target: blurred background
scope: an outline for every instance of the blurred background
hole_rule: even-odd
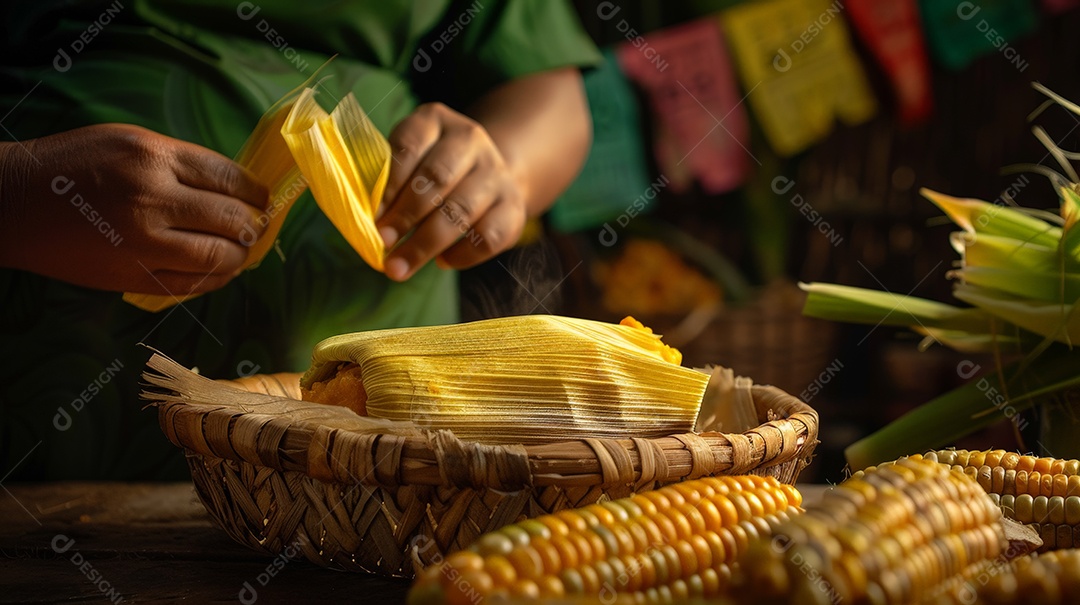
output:
[[[1069,1],[807,1],[575,2],[585,28],[605,53],[607,64],[585,75],[595,127],[595,147],[583,173],[546,220],[561,266],[560,313],[614,320],[631,313],[681,347],[689,364],[722,363],[760,383],[773,383],[809,402],[822,416],[821,446],[803,481],[835,481],[843,478],[843,447],[899,415],[967,380],[957,368],[965,360],[991,368],[993,364],[937,346],[920,353],[917,334],[893,328],[836,324],[803,318],[797,281],[835,282],[953,302],[946,273],[958,259],[947,240],[952,225],[919,193],[920,187],[989,201],[1012,199],[1024,207],[1056,208],[1058,200],[1046,177],[1009,170],[1017,164],[1054,164],[1030,129],[1039,123],[1063,149],[1080,149],[1078,118],[1056,105],[1029,122],[1029,116],[1046,98],[1031,87],[1037,81],[1069,99],[1080,100],[1080,14]],[[1018,448],[1014,424],[1004,421],[957,446]]]

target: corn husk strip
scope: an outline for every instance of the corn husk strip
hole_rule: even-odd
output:
[[[369,415],[392,420],[410,420],[425,428],[451,429],[458,438],[488,443],[537,443],[556,438],[611,437],[653,437],[692,431],[710,375],[677,365],[671,349],[645,328],[544,315],[494,319],[450,326],[395,329],[341,335],[326,340],[315,346],[312,367],[300,382],[304,386],[330,378],[342,361],[360,365]]]
[[[383,194],[389,175],[390,153],[389,144],[364,113],[352,93],[348,94],[329,115],[316,103],[314,90],[306,89],[298,98],[281,131],[300,170],[307,180],[318,205],[359,255],[374,269],[382,272],[385,247],[373,221]]]
[[[245,268],[255,268],[274,246],[288,212],[296,200],[306,190],[307,185],[280,132],[289,115],[297,98],[320,77],[324,64],[309,79],[273,104],[260,119],[254,130],[235,157],[235,161],[252,172],[258,181],[266,185],[270,193],[270,202],[266,210],[257,220],[267,225],[264,235],[252,242],[245,238],[245,234],[237,234],[241,241],[250,245],[245,263]],[[177,293],[173,296],[152,295],[136,293],[125,293],[123,300],[145,311],[158,312],[196,296]]]

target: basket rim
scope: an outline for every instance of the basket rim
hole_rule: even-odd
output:
[[[504,489],[508,490],[551,485],[567,487],[600,486],[672,482],[717,474],[743,474],[793,461],[806,465],[817,443],[818,415],[809,405],[775,387],[754,385],[751,392],[760,418],[775,417],[741,434],[714,432],[673,434],[665,437],[572,439],[534,445],[490,445],[460,440],[447,431],[438,431],[419,437],[384,434],[359,434],[351,431],[312,426],[211,405],[177,401],[157,403],[160,427],[171,442],[192,454],[241,461],[280,471],[295,471],[338,484],[362,484],[374,487],[445,486]],[[238,427],[255,422],[262,426],[247,429],[260,437],[257,444],[237,442]]]

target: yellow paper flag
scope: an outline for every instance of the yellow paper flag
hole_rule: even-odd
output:
[[[720,19],[728,39],[751,104],[771,145],[780,155],[790,155],[798,152],[828,135],[836,118],[848,124],[856,124],[871,118],[876,111],[876,103],[857,58],[854,54],[841,15],[843,6],[840,0],[768,0],[742,4],[721,14]]]

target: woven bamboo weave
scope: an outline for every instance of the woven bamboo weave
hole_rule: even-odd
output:
[[[809,461],[817,441],[818,416],[808,405],[774,387],[753,386],[753,398],[761,425],[742,434],[690,433],[647,439],[579,439],[536,445],[490,445],[461,441],[448,431],[424,431],[388,423],[382,431],[358,430],[366,420],[343,408],[299,401],[298,375],[256,376],[227,385],[200,377],[165,357],[155,353],[144,376],[150,386],[143,396],[157,406],[161,428],[173,444],[185,449],[197,493],[215,521],[236,541],[271,555],[290,554],[327,567],[411,578],[415,559],[425,566],[439,561],[442,554],[468,546],[479,535],[524,518],[621,497],[674,482],[710,475],[760,473],[791,484]]]

